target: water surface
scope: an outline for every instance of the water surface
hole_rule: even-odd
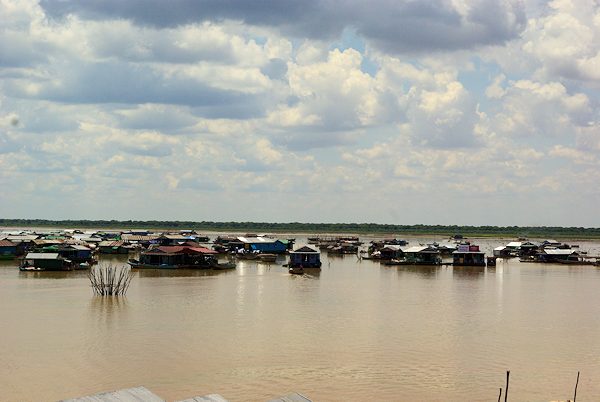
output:
[[[521,264],[516,260],[500,261],[496,268],[386,267],[370,261],[359,262],[355,256],[323,257],[323,269],[318,275],[292,276],[279,264],[268,265],[249,261],[241,262],[235,271],[137,271],[126,298],[94,298],[85,273],[19,272],[13,261],[0,263],[0,319],[2,335],[0,345],[0,399],[8,401],[56,400],[114,389],[143,385],[170,401],[217,392],[232,401],[261,401],[295,391],[318,401],[378,400],[459,401],[496,401],[499,388],[504,386],[506,370],[511,370],[510,400],[544,401],[572,398],[577,371],[581,371],[577,401],[600,400],[600,271],[597,267]],[[582,249],[598,255],[600,243],[581,242]],[[487,252],[507,241],[479,241]],[[411,239],[411,244],[435,239]]]

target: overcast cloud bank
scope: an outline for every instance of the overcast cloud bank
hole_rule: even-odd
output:
[[[0,0],[0,186],[0,206],[4,217],[45,218],[227,220],[532,225],[600,226],[597,207],[600,203],[600,131],[598,111],[600,75],[600,6],[594,1],[553,1],[541,6],[537,1],[351,1],[97,1],[81,2]]]

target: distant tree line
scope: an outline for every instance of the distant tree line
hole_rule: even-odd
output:
[[[152,229],[163,229],[182,230],[187,229],[213,231],[284,232],[325,233],[387,234],[404,235],[434,235],[451,236],[455,235],[485,237],[539,237],[548,238],[552,237],[565,238],[600,238],[600,228],[544,226],[534,227],[506,226],[470,226],[448,225],[406,225],[363,223],[302,223],[298,222],[280,223],[258,222],[164,221],[124,220],[56,220],[34,219],[6,219],[0,218],[0,226],[7,227],[46,227],[75,228]]]

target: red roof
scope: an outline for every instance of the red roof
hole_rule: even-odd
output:
[[[16,244],[9,240],[0,240],[0,247],[5,247],[16,246]]]
[[[148,250],[147,254],[153,253],[157,253],[178,254],[182,253],[183,254],[217,254],[217,252],[213,250],[207,248],[201,247],[177,246],[160,246],[160,247]]]

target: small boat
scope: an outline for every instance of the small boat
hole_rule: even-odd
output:
[[[19,269],[20,271],[29,272],[45,271],[45,269],[43,268],[31,266],[20,266]]]
[[[300,275],[304,274],[304,268],[302,267],[290,267],[288,271],[289,271],[290,274]]]
[[[229,262],[219,263],[215,263],[210,267],[214,270],[224,270],[235,269],[236,267],[236,263],[231,261],[227,261]]]

